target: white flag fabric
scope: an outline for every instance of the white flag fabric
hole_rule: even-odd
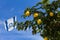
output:
[[[15,17],[13,17],[9,19],[4,22],[5,28],[7,31],[11,31],[18,26],[13,24],[17,21],[16,17],[17,19],[16,15]]]

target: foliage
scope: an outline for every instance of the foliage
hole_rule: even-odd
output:
[[[28,17],[32,15],[33,16],[33,20],[26,20],[25,22],[17,22],[17,28],[18,30],[26,30],[27,28],[32,28],[32,33],[33,35],[37,33],[40,33],[41,36],[44,38],[47,37],[49,40],[60,40],[60,11],[57,9],[60,8],[60,1],[59,0],[52,1],[52,3],[50,3],[48,2],[49,0],[43,0],[42,2],[39,2],[36,5],[31,8],[28,8],[25,10],[24,15],[22,16],[23,18],[26,19],[26,17]],[[36,17],[34,17],[34,15],[35,13],[38,13],[35,15]],[[41,11],[41,9],[44,10],[44,11]],[[27,12],[28,10],[29,12]],[[25,14],[27,12],[27,14]],[[38,21],[38,19],[40,20]],[[44,12],[44,11],[46,11]],[[39,22],[39,24],[38,23]],[[38,22],[37,22],[38,21]]]

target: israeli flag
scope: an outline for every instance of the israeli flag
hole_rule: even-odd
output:
[[[8,31],[12,31],[13,29],[17,27],[18,26],[14,23],[17,21],[16,17],[17,16],[13,17],[5,21],[4,26],[5,24],[5,29]],[[15,25],[14,26],[14,24],[15,24]]]

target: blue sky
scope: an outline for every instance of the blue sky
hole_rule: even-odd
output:
[[[23,13],[24,11],[27,7],[31,7],[36,4],[36,3],[40,1],[41,0],[0,0],[0,40],[43,40],[43,39],[39,34],[33,35],[32,36],[31,30],[23,31],[17,31],[19,30],[15,29],[14,30],[9,32],[4,29],[4,27],[3,22],[8,19],[14,16],[17,16],[19,22],[20,21],[24,21],[22,17],[21,19],[20,17]]]

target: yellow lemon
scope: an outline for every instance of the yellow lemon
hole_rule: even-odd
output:
[[[49,12],[51,13],[48,15],[53,16],[54,15],[53,12]]]
[[[46,38],[45,36],[44,40],[48,40],[47,36]]]
[[[38,25],[42,23],[42,20],[40,19],[38,19],[37,22]]]
[[[36,17],[38,17],[38,13],[34,13],[33,17],[34,15],[34,19]]]
[[[31,15],[30,14],[30,11],[26,11],[25,14],[27,16]]]

